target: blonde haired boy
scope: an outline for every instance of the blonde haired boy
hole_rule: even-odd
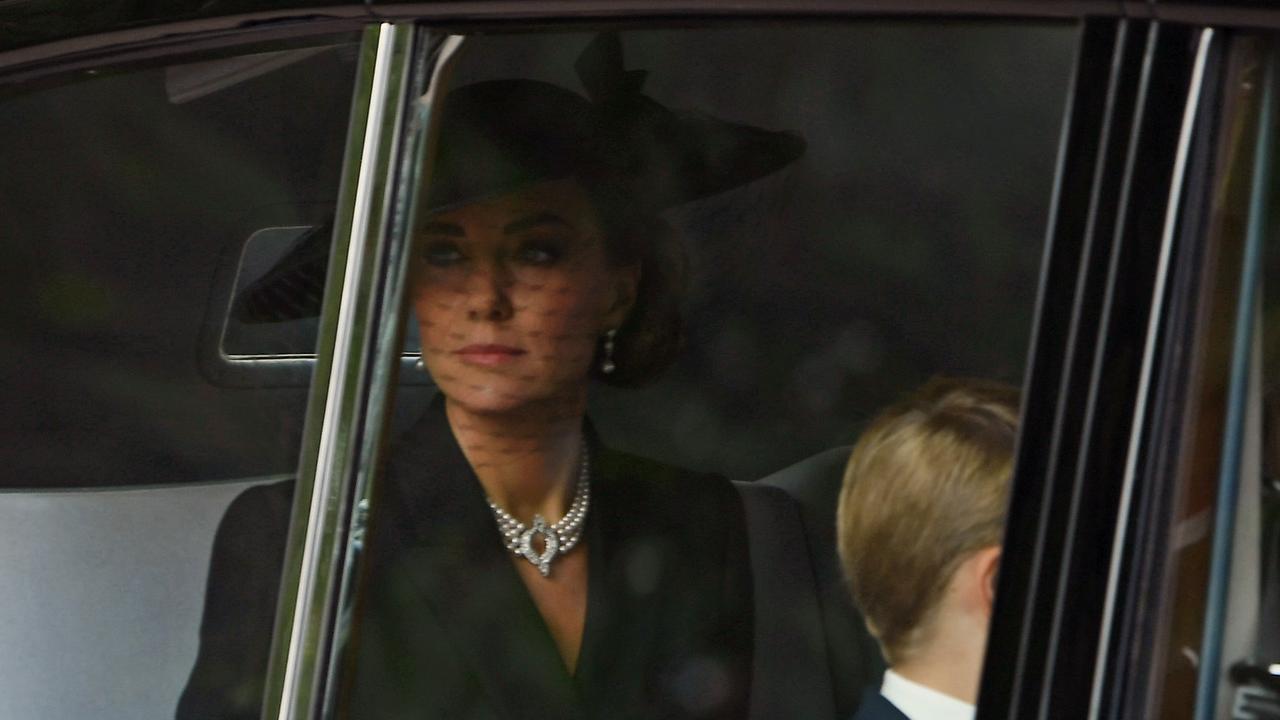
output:
[[[869,689],[854,720],[943,720],[972,718],[994,596],[1019,413],[1018,390],[991,381],[938,378],[878,416],[858,440],[847,465],[838,510],[839,551],[847,579],[872,635],[879,641],[889,666],[878,693]]]

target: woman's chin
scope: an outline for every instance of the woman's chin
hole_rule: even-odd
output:
[[[534,412],[541,415],[558,410],[567,414],[581,414],[583,407],[580,393],[564,393],[517,385],[509,387],[502,383],[460,385],[456,386],[440,382],[440,390],[451,405],[470,414],[494,416],[511,415]]]

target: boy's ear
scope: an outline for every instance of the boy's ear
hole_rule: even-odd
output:
[[[988,617],[992,615],[997,584],[1001,553],[1001,549],[998,545],[980,550],[979,567],[981,582],[982,601]]]

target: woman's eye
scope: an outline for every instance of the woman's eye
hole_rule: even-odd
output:
[[[558,244],[549,242],[528,242],[521,245],[518,249],[516,255],[517,260],[525,264],[540,266],[551,265],[555,263],[562,257],[563,253]]]
[[[464,258],[460,249],[453,242],[431,242],[426,245],[423,253],[425,260],[431,265],[444,267],[460,263]]]

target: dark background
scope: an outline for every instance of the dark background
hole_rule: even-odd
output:
[[[678,364],[659,382],[640,390],[597,389],[593,415],[608,442],[642,454],[743,479],[757,478],[825,448],[853,443],[860,427],[880,408],[937,373],[975,375],[1021,384],[1050,201],[1058,140],[1077,35],[1074,26],[880,22],[841,25],[663,29],[622,33],[627,68],[649,70],[644,92],[670,107],[803,135],[809,146],[803,159],[774,176],[669,213],[684,233],[693,264],[687,347]],[[592,34],[477,36],[464,42],[454,79],[457,84],[499,77],[532,77],[584,92],[571,66]]]

